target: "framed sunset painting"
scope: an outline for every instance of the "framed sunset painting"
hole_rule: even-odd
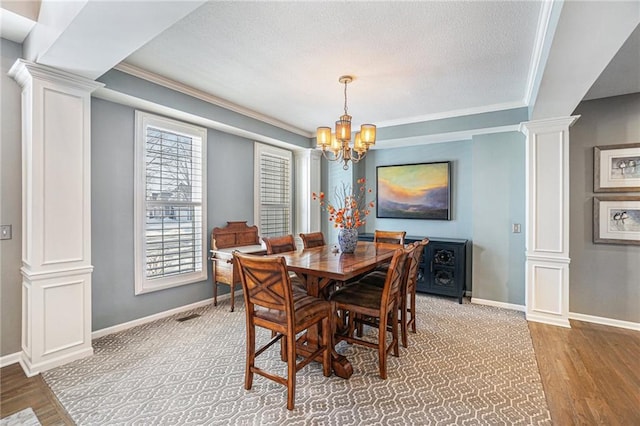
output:
[[[451,216],[451,162],[434,162],[429,163],[383,166],[377,166],[377,218],[449,220]]]

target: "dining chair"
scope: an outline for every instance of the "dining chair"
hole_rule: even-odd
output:
[[[374,230],[374,242],[392,244],[404,245],[406,231],[394,231]],[[389,263],[384,263],[375,268],[376,270],[386,274]]]
[[[290,234],[288,235],[273,237],[264,237],[262,238],[266,246],[268,255],[273,254],[277,254],[291,251],[295,251],[297,249],[293,235]]]
[[[407,310],[406,321],[406,328],[411,330],[415,334],[417,331],[417,327],[416,320],[417,316],[416,305],[416,297],[418,274],[424,253],[425,246],[430,243],[428,238],[423,238],[418,244],[420,245],[415,250],[412,258],[411,268],[408,275],[407,289],[408,305],[406,309]],[[407,347],[407,346],[403,341],[403,346]]]
[[[314,232],[310,233],[301,233],[299,234],[303,242],[304,249],[322,246],[326,245],[323,233],[321,232]]]
[[[398,297],[398,305],[401,342],[404,347],[408,347],[408,328],[412,326],[412,331],[416,333],[415,324],[415,295],[418,270],[425,245],[429,242],[427,238],[425,244],[423,239],[423,241],[413,243],[406,247],[409,252],[406,261],[406,270],[405,275],[402,279],[401,288]],[[383,288],[387,273],[377,270],[362,277],[360,281],[367,284]],[[357,320],[357,329],[358,335],[362,336],[362,325],[364,324],[375,327],[378,326],[377,322],[364,319]],[[409,312],[412,316],[409,320]]]
[[[329,302],[296,290],[292,287],[284,258],[259,256],[234,252],[234,256],[243,288],[246,317],[246,348],[245,389],[249,390],[252,386],[254,373],[281,384],[287,386],[287,408],[293,411],[295,402],[296,373],[316,358],[322,357],[323,374],[328,377],[331,373],[332,329],[332,307]],[[278,341],[282,341],[282,347],[286,349],[287,377],[277,375],[256,366],[256,358]],[[296,335],[317,324],[321,325],[322,342],[316,350],[306,358],[297,352]],[[265,328],[272,331],[272,339],[256,351],[256,326]],[[297,356],[301,356],[302,361],[297,362]]]
[[[374,230],[374,242],[395,244],[404,245],[404,241],[406,236],[406,231],[394,231]]]
[[[398,296],[406,268],[406,261],[409,251],[403,248],[398,248],[394,253],[384,284],[382,288],[365,283],[357,282],[345,286],[337,290],[330,296],[330,300],[334,305],[334,311],[340,311],[345,313],[344,318],[347,323],[344,330],[334,335],[335,342],[344,341],[378,349],[379,367],[380,378],[387,379],[387,356],[390,351],[395,357],[399,356],[398,333]],[[364,316],[377,319],[379,323],[378,341],[374,342],[357,337],[354,333],[356,323],[356,319]],[[387,346],[387,324],[391,331],[391,341]]]

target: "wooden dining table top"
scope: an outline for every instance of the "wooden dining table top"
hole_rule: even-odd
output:
[[[278,254],[285,258],[288,269],[300,275],[320,277],[337,281],[346,281],[373,269],[376,265],[390,261],[399,246],[394,244],[359,241],[354,253],[346,253],[336,252],[333,246],[328,245]]]

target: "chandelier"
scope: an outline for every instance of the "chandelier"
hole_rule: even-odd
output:
[[[372,124],[362,124],[359,132],[356,133],[352,145],[350,145],[351,139],[351,121],[352,117],[348,115],[347,100],[347,85],[353,81],[353,77],[348,75],[340,77],[338,81],[344,85],[344,113],[335,124],[335,132],[329,127],[317,127],[317,146],[322,149],[322,153],[325,158],[330,161],[343,161],[343,170],[347,170],[349,161],[356,163],[364,158],[371,145],[375,144],[376,136],[376,126]]]

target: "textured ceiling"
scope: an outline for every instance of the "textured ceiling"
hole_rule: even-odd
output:
[[[318,125],[330,125],[342,114],[343,88],[336,80],[345,73],[356,76],[349,88],[349,109],[356,125],[369,121],[382,127],[443,117],[540,104],[536,92],[541,74],[553,74],[545,64],[544,46],[555,46],[556,54],[555,72],[577,65],[581,57],[572,44],[586,39],[579,24],[597,7],[620,9],[624,2],[571,2],[566,4],[537,1],[414,1],[340,2],[218,1],[178,2],[170,0],[78,3],[72,14],[66,2],[10,1],[0,3],[0,36],[21,44],[31,32],[23,47],[26,58],[94,79],[125,58],[122,68],[135,73],[129,64],[219,98],[224,106],[310,136]],[[584,59],[604,70],[583,99],[589,99],[640,92],[640,25],[605,68],[598,60],[606,53],[601,42]],[[549,10],[562,10],[560,34],[564,43],[556,43],[555,28],[547,19]],[[553,97],[568,95],[553,90],[546,92],[546,103],[554,103]],[[567,79],[559,76],[547,80],[547,84],[560,84]],[[599,35],[599,40],[607,40],[610,30]],[[576,81],[580,97],[585,84]],[[56,38],[52,26],[63,33]],[[142,23],[139,16],[150,19]]]
[[[259,113],[310,132],[320,125],[331,125],[343,111],[343,88],[337,81],[342,74],[355,75],[355,81],[348,87],[349,109],[355,125],[369,121],[380,126],[417,121],[431,116],[470,110],[498,109],[524,105],[541,6],[540,2],[425,2],[213,2],[205,4],[128,57],[124,62],[185,84]]]

